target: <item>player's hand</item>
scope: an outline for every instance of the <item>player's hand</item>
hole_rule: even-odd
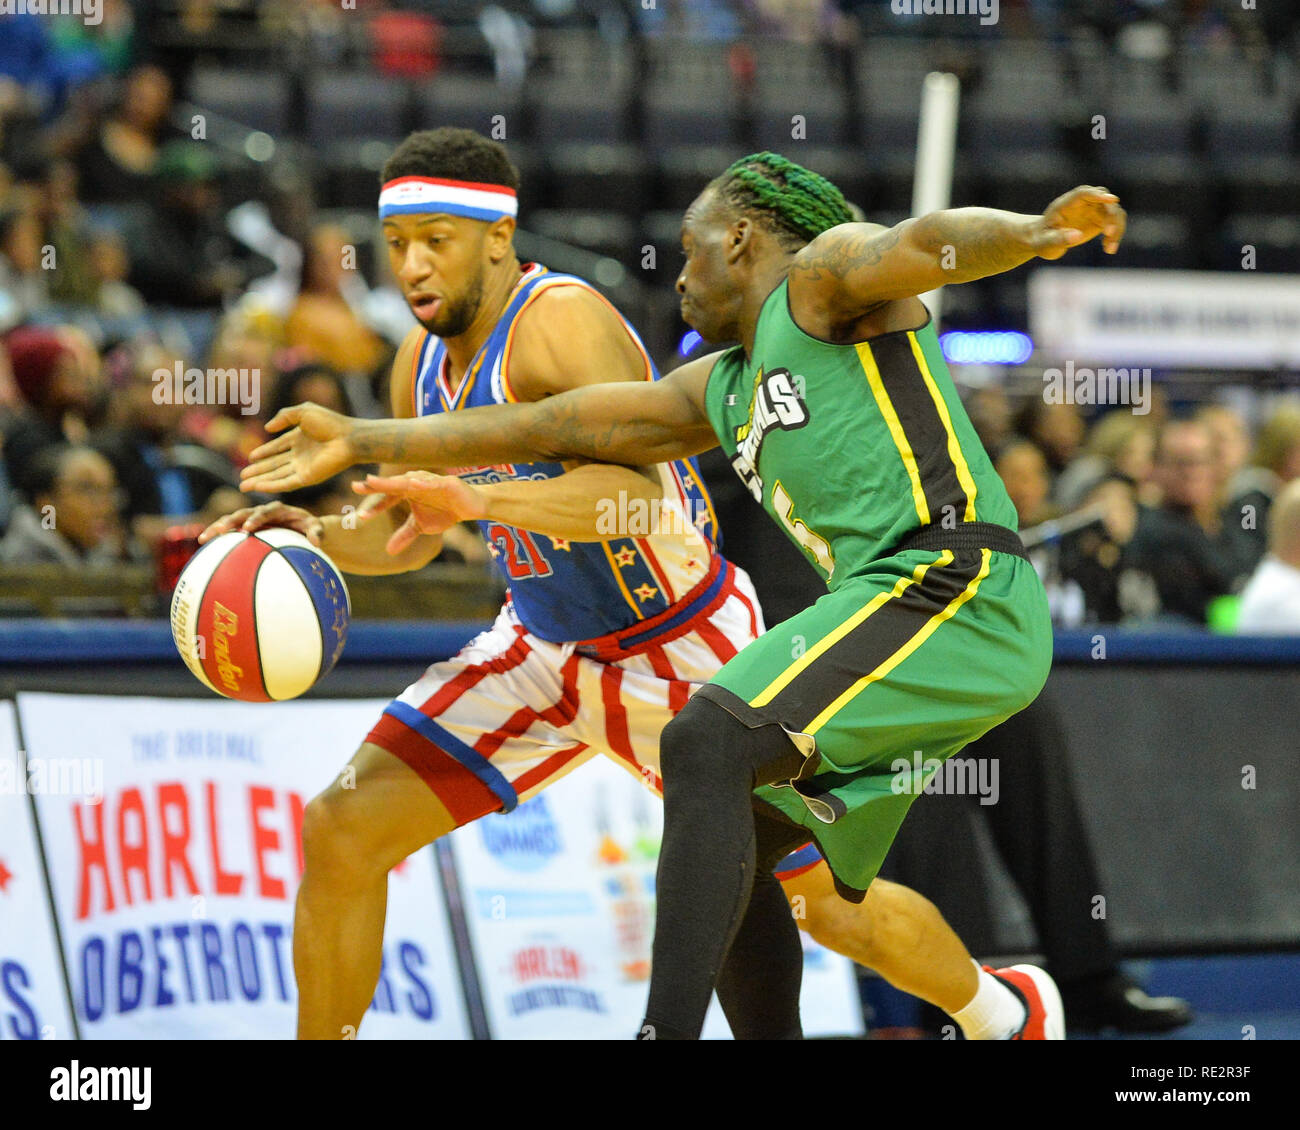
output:
[[[1080,186],[1055,199],[1030,230],[1030,242],[1037,256],[1046,259],[1058,259],[1068,250],[1101,235],[1106,254],[1115,254],[1126,230],[1126,211],[1119,205],[1118,197],[1104,187]]]
[[[461,521],[478,520],[486,517],[487,501],[479,490],[454,476],[443,476],[424,471],[414,471],[395,476],[368,475],[364,481],[352,484],[356,493],[370,496],[373,504],[358,512],[360,517],[367,519],[402,502],[409,503],[410,511],[405,523],[394,532],[387,545],[387,552],[392,555],[399,554],[421,534],[441,534]]]
[[[322,520],[304,509],[275,501],[258,506],[240,509],[213,522],[200,533],[198,541],[203,544],[222,534],[237,530],[251,533],[267,527],[280,527],[292,529],[304,535],[317,547],[321,546],[324,528]]]
[[[281,410],[267,425],[268,432],[284,432],[253,451],[248,465],[242,470],[240,488],[244,492],[282,493],[325,481],[357,462],[351,441],[356,421],[319,405],[304,403]]]

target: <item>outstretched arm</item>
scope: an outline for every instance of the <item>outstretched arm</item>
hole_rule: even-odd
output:
[[[664,495],[659,481],[628,466],[586,463],[560,476],[542,480],[526,480],[480,485],[470,484],[457,477],[416,471],[397,476],[371,476],[353,486],[356,493],[368,495],[372,514],[403,502],[409,505],[410,515],[393,533],[387,544],[388,553],[399,554],[420,534],[440,534],[459,521],[495,521],[563,540],[584,542],[605,540],[625,534],[610,517],[628,511],[633,501],[659,506]]]
[[[796,255],[788,278],[792,301],[830,311],[833,322],[849,322],[888,302],[920,295],[947,284],[966,282],[1011,270],[1032,258],[1058,259],[1069,249],[1102,234],[1106,253],[1115,253],[1124,233],[1126,216],[1115,195],[1102,187],[1082,186],[1062,195],[1039,216],[982,208],[963,208],[935,212],[886,229],[870,224],[842,224],[817,237]]]
[[[285,409],[268,423],[268,431],[287,431],[256,450],[241,476],[241,490],[278,493],[319,482],[356,463],[380,462],[437,468],[477,466],[508,462],[559,462],[576,459],[641,466],[687,457],[717,445],[705,411],[704,390],[717,354],[691,362],[661,381],[592,385],[529,403],[481,407],[408,420],[371,421],[348,418],[311,404]]]

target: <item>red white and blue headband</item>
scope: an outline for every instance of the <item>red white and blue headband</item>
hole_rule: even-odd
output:
[[[396,215],[419,213],[444,213],[489,222],[505,216],[515,217],[517,213],[517,195],[513,189],[499,185],[417,176],[395,178],[383,185],[379,198],[379,215],[381,219]]]

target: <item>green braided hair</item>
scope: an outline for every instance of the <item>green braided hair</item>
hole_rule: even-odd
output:
[[[788,247],[802,246],[830,228],[855,219],[839,188],[825,178],[773,152],[765,151],[738,159],[710,184],[722,200],[737,212],[754,216]]]

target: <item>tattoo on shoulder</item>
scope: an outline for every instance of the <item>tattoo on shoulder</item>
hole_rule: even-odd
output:
[[[902,235],[896,227],[883,232],[854,235],[838,235],[816,254],[800,258],[796,267],[811,281],[820,281],[826,277],[841,279],[860,269],[878,265],[886,252],[897,245]]]

